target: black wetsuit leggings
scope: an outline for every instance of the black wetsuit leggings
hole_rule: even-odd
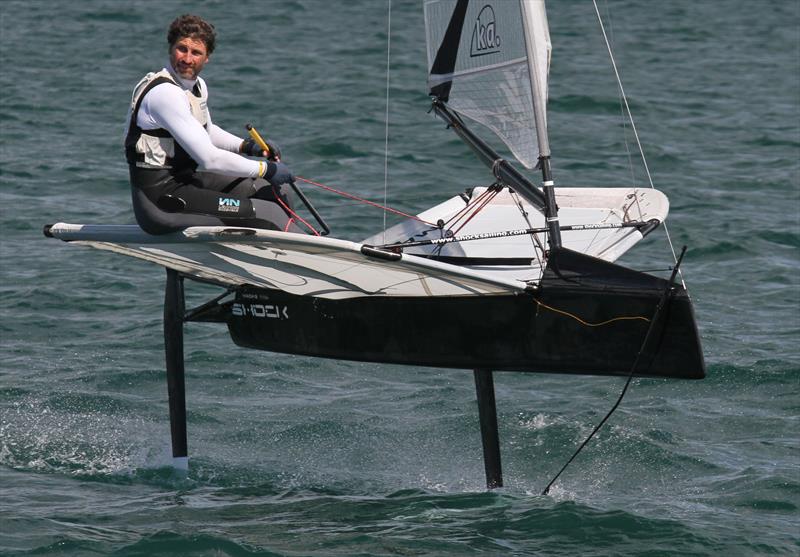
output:
[[[188,172],[181,174],[172,174],[168,170],[139,168],[130,166],[133,206],[136,219],[141,228],[151,234],[162,234],[176,231],[191,226],[242,226],[294,232],[302,232],[284,207],[292,208],[288,185],[273,187],[263,179],[239,178],[204,172]]]

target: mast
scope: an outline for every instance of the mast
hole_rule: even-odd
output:
[[[545,203],[545,216],[549,232],[549,243],[552,250],[561,246],[561,239],[557,204],[555,200],[554,184],[550,164],[550,152],[546,116],[547,88],[547,77],[549,64],[550,46],[548,26],[545,11],[544,0],[519,0],[520,4],[531,87],[536,128],[537,141],[539,149],[539,166],[542,172]]]

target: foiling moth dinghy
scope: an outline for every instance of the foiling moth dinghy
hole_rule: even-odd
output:
[[[669,208],[666,196],[652,188],[555,188],[551,174],[545,112],[550,43],[543,1],[533,0],[426,0],[424,5],[429,59],[429,86],[434,110],[491,171],[491,182],[484,187],[474,187],[361,242],[240,227],[192,227],[166,235],[149,235],[135,225],[52,224],[44,227],[47,236],[141,259],[167,268],[164,328],[173,455],[178,466],[188,465],[182,324],[193,321],[225,323],[235,344],[260,350],[338,359],[475,370],[487,486],[503,485],[492,371],[699,379],[706,373],[691,301],[682,281],[676,281],[679,257],[668,280],[618,265],[613,262],[664,221]],[[540,167],[544,184],[539,188],[466,126],[465,116],[494,130],[524,167]],[[183,300],[185,278],[222,287],[221,295],[188,311]]]

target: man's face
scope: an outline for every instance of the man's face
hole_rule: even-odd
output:
[[[205,43],[200,40],[186,37],[178,40],[170,49],[170,62],[173,68],[183,79],[195,80],[209,59]]]

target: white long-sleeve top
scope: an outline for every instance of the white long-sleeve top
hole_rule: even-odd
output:
[[[204,79],[184,80],[171,71],[168,64],[167,69],[178,84],[164,83],[155,86],[146,93],[140,105],[136,123],[143,130],[150,130],[162,128],[168,131],[174,138],[198,164],[198,170],[238,177],[260,177],[265,169],[264,163],[246,158],[238,154],[242,139],[213,124],[206,104],[206,114],[207,130],[192,116],[188,97],[198,80],[207,100],[208,92]]]

